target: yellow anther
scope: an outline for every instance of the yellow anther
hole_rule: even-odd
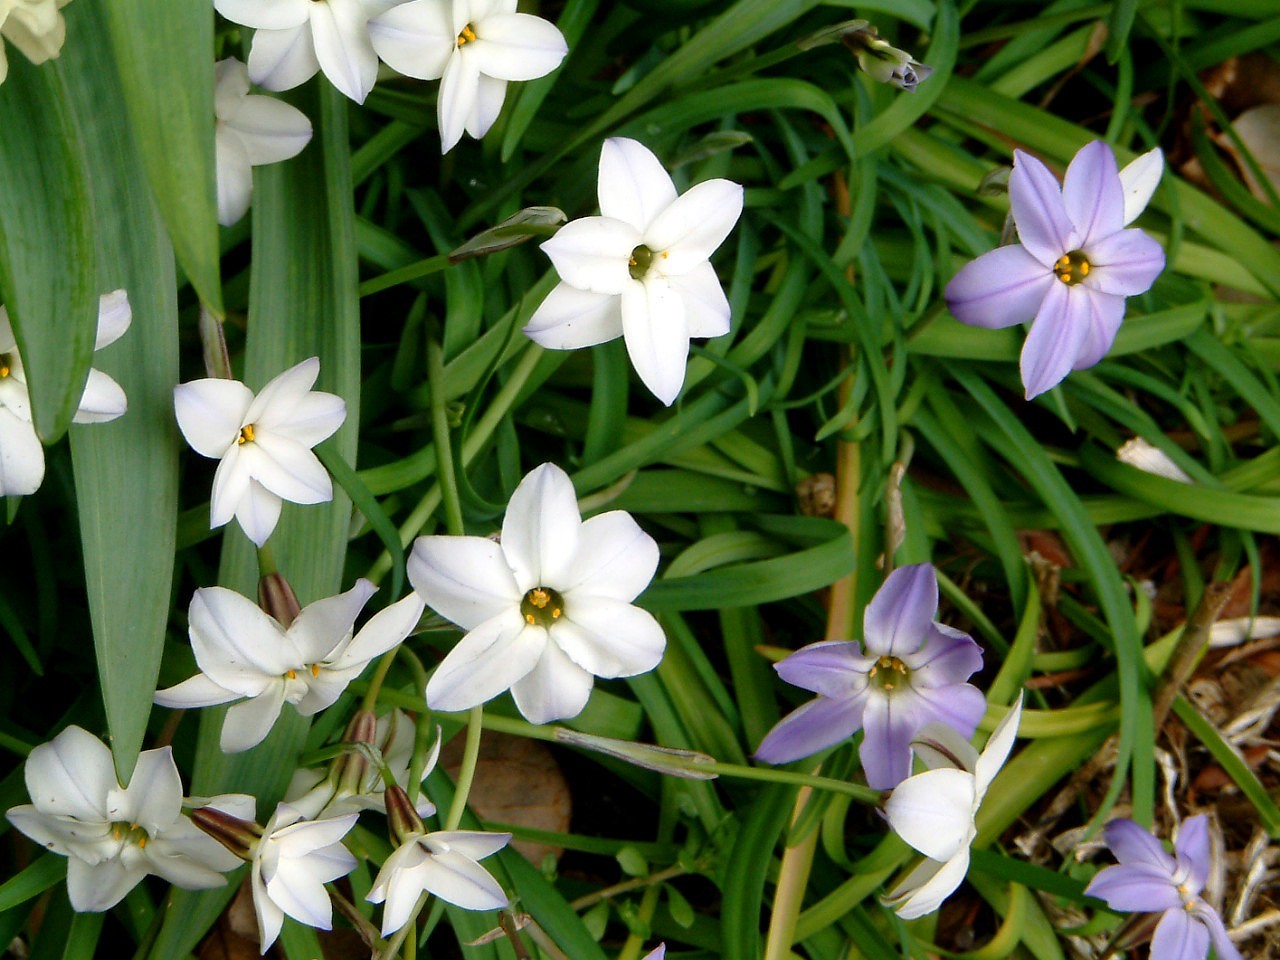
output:
[[[477,37],[471,25],[469,24],[463,28],[457,39],[457,45],[461,46],[467,43],[476,41]]]
[[[318,663],[314,663],[310,665],[310,671],[313,677],[320,677],[321,668]]]
[[[137,845],[140,849],[144,849],[148,843],[149,837],[145,834],[139,838]]]
[[[290,669],[286,672],[285,676],[288,680],[292,680],[296,679],[296,673],[294,669]]]
[[[550,600],[550,595],[543,589],[539,587],[529,592],[528,597],[530,603],[534,606],[540,609],[546,607]],[[553,611],[553,616],[556,615]]]
[[[238,445],[255,441],[255,434],[254,425],[250,424],[243,426],[236,441]]]
[[[552,609],[551,613],[552,619],[558,619],[562,614],[562,610],[557,607]]]
[[[1065,254],[1056,261],[1053,269],[1057,278],[1067,285],[1075,285],[1081,282],[1090,273],[1091,265],[1085,253],[1080,250],[1074,250]]]
[[[531,625],[536,623],[536,618],[531,614],[526,614],[525,617],[526,622]]]
[[[11,372],[11,368],[6,364],[0,363],[0,379],[6,378],[10,376]]]

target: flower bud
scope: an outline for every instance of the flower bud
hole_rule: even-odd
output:
[[[933,69],[914,60],[910,54],[892,46],[877,36],[874,26],[866,29],[852,32],[841,37],[841,42],[853,52],[861,69],[876,81],[891,84],[911,93],[918,83],[930,75]]]
[[[425,834],[426,830],[424,823],[402,787],[394,785],[387,785],[384,795],[389,832],[392,842],[398,846],[406,842],[411,836]]]
[[[369,768],[369,761],[363,751],[352,751],[343,754],[338,760],[339,774],[337,794],[341,796],[354,795],[362,792],[364,777]],[[343,740],[350,743],[359,743],[375,745],[377,736],[377,716],[372,710],[359,710],[351,719],[344,733]]]
[[[190,820],[204,833],[216,840],[236,856],[247,861],[252,860],[257,843],[263,833],[263,829],[255,822],[243,820],[211,806],[204,806],[192,810],[189,815]]]
[[[300,612],[300,606],[294,591],[283,575],[274,572],[261,578],[259,585],[259,606],[269,615],[279,622],[283,628],[288,629]]]
[[[716,779],[719,774],[706,769],[706,765],[716,763],[715,759],[709,755],[696,751],[616,739],[589,734],[563,727],[556,727],[554,740],[604,754],[643,768],[679,778],[702,780]]]

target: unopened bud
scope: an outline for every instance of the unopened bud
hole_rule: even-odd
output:
[[[913,91],[916,85],[931,74],[932,68],[917,61],[907,52],[894,47],[879,37],[876,27],[865,20],[857,19],[832,25],[801,40],[797,45],[805,50],[837,42],[844,44],[856,57],[860,68],[876,81],[891,84],[909,92]]]
[[[261,827],[255,822],[243,820],[210,806],[196,808],[189,814],[189,818],[200,830],[220,843],[236,856],[246,861],[252,860],[255,847],[263,832]]]
[[[519,211],[497,225],[481,232],[450,252],[449,259],[452,263],[505,250],[524,243],[533,238],[551,236],[567,219],[566,214],[558,208],[549,206],[534,206]]]
[[[369,761],[363,751],[353,751],[343,754],[340,760],[340,768],[338,794],[349,795],[361,793],[365,775],[369,768]],[[377,716],[372,710],[359,710],[351,719],[342,738],[349,743],[375,744],[377,735]]]
[[[614,757],[637,766],[680,778],[702,780],[716,779],[719,774],[705,769],[706,765],[717,763],[715,758],[707,754],[695,751],[597,736],[562,727],[556,727],[555,740]]]
[[[426,830],[424,823],[401,786],[393,784],[386,785],[384,796],[389,832],[392,841],[398,846],[407,841],[411,836],[424,834]]]
[[[259,580],[259,605],[265,612],[276,620],[287,630],[300,612],[300,605],[292,588],[286,579],[280,573],[270,573]]]

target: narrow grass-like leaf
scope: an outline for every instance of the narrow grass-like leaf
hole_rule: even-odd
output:
[[[1265,787],[1237,751],[1203,716],[1197,708],[1183,697],[1179,696],[1174,700],[1173,709],[1176,714],[1223,768],[1254,806],[1265,830],[1273,838],[1280,836],[1280,810]]]
[[[0,912],[9,910],[39,895],[62,880],[66,875],[68,861],[66,857],[50,852],[46,852],[23,870],[0,885]]]

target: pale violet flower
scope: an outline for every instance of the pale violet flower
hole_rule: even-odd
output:
[[[510,689],[521,713],[534,724],[575,716],[584,708],[596,677],[629,677],[655,668],[664,653],[666,636],[652,614],[631,604],[651,581],[659,559],[657,544],[625,511],[611,511],[582,522],[571,481],[560,468],[547,462],[529,473],[519,484],[508,505],[499,543],[484,537],[430,536],[417,539],[409,563],[409,580],[432,608],[468,632],[432,674],[425,695],[432,710],[457,711],[476,706]]]
[[[946,723],[966,738],[972,736],[985,710],[984,694],[965,681],[982,666],[982,651],[967,634],[934,621],[938,603],[937,577],[932,565],[922,564],[896,569],[869,603],[864,614],[863,647],[853,641],[827,641],[801,648],[774,666],[783,680],[819,695],[780,721],[765,737],[755,755],[766,762],[781,763],[809,756],[850,737],[858,728],[865,731],[859,753],[870,787],[890,790],[911,772],[911,741],[927,723]]]
[[[441,79],[436,111],[443,152],[448,153],[459,141],[464,131],[476,139],[482,138],[498,118],[509,81],[526,81],[547,75],[558,67],[569,50],[564,37],[554,25],[540,17],[516,12],[517,0],[413,0],[392,7],[369,22],[369,31],[375,51],[390,67],[409,77],[426,80]]]
[[[195,827],[182,812],[183,797],[180,778],[169,747],[140,752],[128,786],[118,784],[111,751],[95,736],[73,725],[49,742],[35,747],[26,760],[24,775],[32,804],[12,808],[5,814],[14,827],[54,853],[68,857],[67,886],[72,908],[83,913],[109,910],[149,873],[185,889],[209,889],[225,883],[222,873],[238,866],[238,859]],[[208,802],[228,812],[252,814],[252,797],[224,795]]]
[[[1021,373],[1028,400],[1056,385],[1070,372],[1098,363],[1111,347],[1124,315],[1126,298],[1147,291],[1166,264],[1161,246],[1139,228],[1124,229],[1127,216],[1143,207],[1159,177],[1156,162],[1145,155],[1126,184],[1119,172],[1110,146],[1096,140],[1082,148],[1071,161],[1061,188],[1048,168],[1032,155],[1017,150],[1009,184],[1010,201],[1020,243],[996,248],[964,266],[948,284],[945,295],[952,314],[963,323],[994,329],[1034,319],[1021,355]]]
[[[307,505],[332,500],[332,485],[328,474],[310,448],[332,435],[346,419],[345,401],[333,394],[311,390],[319,373],[319,360],[311,357],[275,377],[256,395],[241,382],[229,379],[207,378],[180,384],[174,390],[175,411],[179,427],[188,443],[202,456],[221,460],[214,477],[209,525],[217,529],[235,517],[248,537],[261,547],[277,525],[283,500]]]
[[[45,467],[43,448],[33,426],[25,372],[9,317],[4,307],[0,304],[0,496],[33,494],[42,483]],[[73,422],[78,423],[100,423],[117,419],[127,411],[127,399],[119,384],[107,374],[91,368]],[[127,331],[133,317],[126,290],[120,289],[100,297],[94,350],[99,350],[115,342]]]
[[[656,948],[644,957],[642,960],[665,960],[666,953],[665,942]]]
[[[705,180],[678,196],[673,182],[653,153],[633,139],[611,138],[603,145],[599,167],[598,198],[601,215],[570,221],[540,247],[551,259],[561,280],[534,313],[523,332],[541,346],[552,349],[572,349],[601,343],[623,336],[632,363],[644,384],[666,405],[673,403],[683,386],[690,338],[718,337],[730,331],[730,307],[709,259],[737,223],[743,207],[743,187],[726,179]]]
[[[70,0],[0,0],[0,36],[14,44],[30,62],[38,65],[58,56],[65,39],[65,22],[59,9]],[[0,84],[6,79],[8,67],[4,42],[0,39]]]
[[[293,704],[302,715],[311,716],[334,703],[349,683],[374,659],[400,643],[418,623],[423,609],[421,600],[413,593],[374,615],[357,634],[352,632],[356,618],[376,587],[362,578],[350,591],[306,605],[287,629],[248,599],[221,586],[196,590],[189,609],[189,636],[200,673],[179,684],[155,693],[156,704],[182,709],[236,702],[227,712],[221,733],[220,748],[227,753],[245,750],[259,743],[270,731],[285,703]]]
[[[299,85],[321,71],[341,93],[362,104],[376,82],[378,59],[371,44],[368,31],[369,10],[364,0],[214,0],[215,9],[228,20],[255,29],[248,64],[248,74],[254,83],[273,91],[287,90]]]
[[[1022,696],[992,734],[981,755],[949,726],[935,723],[925,728],[912,744],[929,769],[901,782],[888,799],[885,812],[891,827],[906,843],[926,857],[887,896],[886,901],[903,919],[913,919],[934,911],[957,888],[966,875],[970,859],[970,846],[977,833],[975,818],[986,792],[1012,750],[1021,714]]]
[[[258,923],[260,948],[264,954],[280,933],[285,915],[314,928],[329,930],[332,925],[332,906],[325,884],[348,874],[357,866],[357,860],[340,842],[357,822],[357,813],[319,820],[303,820],[301,811],[282,802],[265,827],[254,849],[251,864],[251,890]]]
[[[217,62],[215,69],[215,143],[218,221],[227,227],[243,217],[250,204],[252,185],[252,167],[287,160],[297,155],[312,138],[312,127],[308,118],[295,107],[274,98],[249,94],[250,85],[247,67],[233,57]]]
[[[1105,901],[1112,911],[1161,913],[1150,947],[1150,960],[1204,960],[1211,942],[1218,960],[1243,960],[1239,951],[1231,941],[1219,914],[1199,896],[1209,875],[1212,858],[1207,816],[1199,815],[1183,821],[1178,833],[1173,857],[1165,851],[1159,840],[1134,821],[1122,818],[1109,822],[1104,831],[1106,843],[1121,864],[1101,869],[1084,892]]]

